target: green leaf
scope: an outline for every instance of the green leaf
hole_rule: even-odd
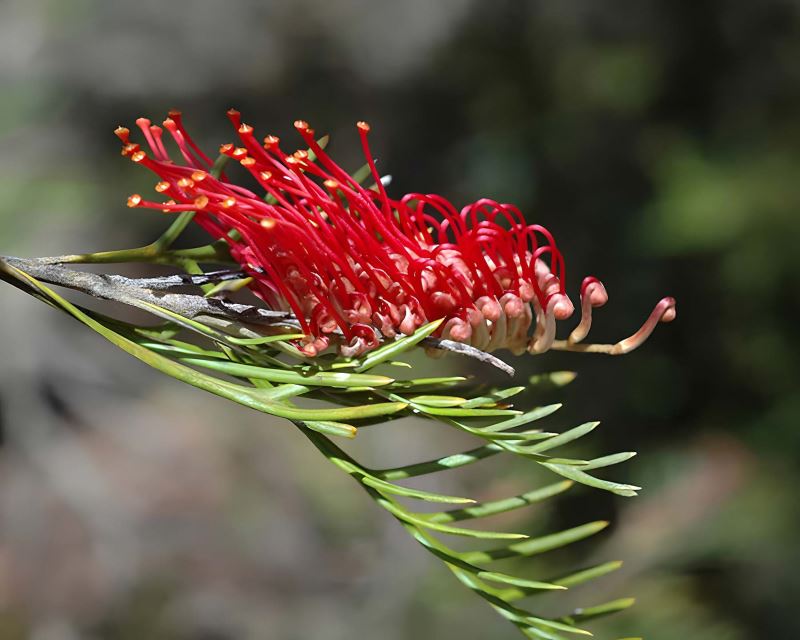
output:
[[[153,351],[175,356],[202,356],[209,358],[227,359],[226,353],[219,351],[214,351],[205,349],[186,343],[179,343],[179,341],[171,341],[167,344],[159,342],[147,341],[136,341],[142,346]]]
[[[444,319],[439,319],[424,325],[419,328],[412,334],[398,339],[382,346],[368,353],[356,371],[361,372],[366,370],[386,361],[391,360],[412,348],[425,338],[429,336],[437,330],[442,323]]]
[[[630,607],[635,603],[635,598],[622,598],[592,607],[577,609],[571,616],[566,616],[562,619],[569,623],[576,621],[583,621],[597,618],[621,611]]]
[[[512,497],[482,503],[462,509],[436,513],[427,516],[428,520],[441,523],[486,517],[531,505],[566,491],[574,484],[570,481],[562,481]]]
[[[563,585],[567,587],[572,587],[603,576],[619,569],[623,565],[622,561],[611,561],[575,572],[551,581],[554,583]]]
[[[552,471],[564,477],[588,486],[606,490],[618,495],[625,497],[629,497],[636,496],[641,487],[613,482],[599,479],[586,473],[575,467],[566,465],[543,462],[541,464]]]
[[[595,521],[553,534],[533,538],[504,547],[492,550],[468,552],[461,556],[464,561],[471,563],[484,563],[519,556],[526,557],[542,553],[565,546],[594,535],[608,526],[608,521]]]
[[[470,408],[479,407],[484,405],[495,404],[499,401],[503,400],[518,394],[526,389],[526,387],[520,386],[496,391],[486,396],[477,397],[463,403],[462,408]]]
[[[423,500],[430,502],[462,504],[471,503],[475,503],[472,499],[429,492],[406,487],[387,482],[370,475],[364,475],[361,481],[365,484],[384,493],[388,493],[405,497]]]
[[[518,415],[520,411],[501,409],[465,409],[453,407],[439,407],[423,405],[415,403],[410,399],[403,399],[408,401],[410,406],[422,413],[436,416],[459,417],[490,417],[497,416]]]
[[[636,456],[636,452],[622,452],[620,453],[614,454],[594,459],[589,461],[579,468],[583,471],[611,466],[624,462]]]
[[[600,423],[596,421],[582,424],[558,435],[549,439],[545,442],[525,448],[526,453],[541,453],[578,439],[594,430]]]
[[[303,423],[309,428],[323,434],[351,439],[355,437],[357,433],[357,429],[352,425],[330,421],[318,421],[308,420]]]
[[[305,334],[301,333],[284,333],[254,338],[240,338],[230,337],[227,339],[235,345],[250,346],[266,344],[281,341],[285,341],[301,339],[305,337]]]
[[[499,445],[490,444],[464,452],[443,457],[429,461],[376,471],[375,475],[388,480],[393,480],[409,478],[472,464],[482,459],[496,455],[504,450]]]
[[[431,522],[424,518],[424,514],[416,514],[409,512],[395,504],[385,500],[379,501],[384,508],[398,518],[416,526],[427,528],[443,533],[461,536],[483,539],[523,539],[529,537],[523,534],[488,531],[476,529],[469,529]]]
[[[394,390],[397,389],[409,389],[419,387],[432,387],[434,389],[447,386],[453,386],[468,379],[462,376],[448,376],[446,377],[439,377],[423,378],[408,380],[397,380],[388,387]]]
[[[450,407],[463,406],[465,399],[460,397],[437,395],[422,395],[418,396],[413,396],[408,399],[414,404],[420,404],[431,407]]]
[[[550,583],[535,581],[517,577],[502,573],[487,571],[482,571],[477,574],[479,578],[530,589],[555,590],[565,590],[565,586]]]
[[[273,382],[334,387],[370,387],[383,386],[391,383],[394,379],[383,376],[337,372],[320,372],[304,375],[291,370],[282,370],[225,361],[212,360],[192,357],[180,357],[181,361],[189,364],[206,368],[233,376],[263,379]]]
[[[484,433],[493,433],[507,431],[513,428],[520,427],[548,416],[560,409],[563,405],[559,403],[539,407],[523,413],[513,418],[481,429]]]

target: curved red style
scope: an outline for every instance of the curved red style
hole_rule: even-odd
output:
[[[645,340],[658,322],[675,318],[675,300],[663,298],[639,332],[615,345],[580,345],[591,324],[591,309],[608,300],[602,284],[595,278],[586,278],[581,290],[581,322],[567,341],[556,341],[556,321],[571,317],[574,306],[565,292],[565,264],[552,235],[542,225],[528,224],[517,207],[484,198],[459,210],[438,195],[413,193],[396,200],[389,197],[377,171],[367,141],[369,125],[361,121],[356,125],[374,184],[364,188],[324,152],[306,121],[296,121],[294,126],[309,148],[285,153],[278,138],[270,135],[258,142],[251,126],[242,123],[238,110],[227,112],[242,145],[223,144],[219,152],[242,164],[265,192],[260,194],[209,174],[213,161],[198,148],[184,128],[180,112],[171,112],[161,128],[142,118],[136,121],[150,152],[130,140],[130,131],[122,126],[115,131],[123,143],[122,154],[160,176],[155,190],[169,200],[151,202],[134,193],[127,204],[173,212],[196,211],[195,219],[213,238],[227,241],[232,256],[252,278],[251,289],[272,308],[292,310],[308,337],[300,347],[311,356],[336,343],[344,356],[356,356],[377,346],[382,339],[410,333],[431,320],[445,319],[437,337],[463,342],[485,351],[508,349],[516,354],[544,352],[551,348],[618,353],[628,352]],[[173,162],[162,140],[165,128],[177,146],[183,161]]]

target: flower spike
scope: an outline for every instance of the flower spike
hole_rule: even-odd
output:
[[[195,211],[194,220],[216,239],[226,241],[233,257],[251,278],[250,288],[271,307],[293,312],[307,336],[298,346],[310,357],[335,344],[342,355],[356,357],[380,345],[382,340],[411,334],[427,322],[443,320],[435,335],[489,352],[505,348],[513,353],[542,353],[552,349],[620,354],[636,349],[659,323],[675,318],[675,299],[663,298],[637,333],[614,345],[583,345],[592,323],[592,309],[604,305],[608,297],[600,280],[586,277],[581,288],[581,320],[566,341],[556,339],[557,324],[573,315],[574,307],[565,290],[565,261],[552,236],[543,226],[528,224],[517,207],[484,198],[459,210],[439,195],[412,193],[395,200],[388,195],[384,179],[379,175],[367,139],[371,127],[361,120],[356,126],[374,185],[366,189],[324,151],[307,122],[298,119],[293,125],[308,147],[289,154],[281,149],[279,137],[268,135],[260,144],[251,126],[244,123],[238,110],[227,111],[242,146],[223,144],[220,153],[238,161],[263,190],[263,196],[208,172],[213,163],[185,131],[180,112],[172,111],[163,123],[178,149],[181,160],[173,162],[163,142],[161,129],[143,117],[136,121],[150,153],[130,140],[130,130],[120,126],[115,132],[123,144],[123,155],[153,171],[160,178],[155,190],[171,198],[166,203],[152,202],[134,194],[128,201],[129,207],[146,207],[170,212]]]

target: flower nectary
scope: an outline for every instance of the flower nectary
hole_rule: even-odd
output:
[[[515,354],[544,352],[552,348],[617,353],[628,352],[646,339],[657,323],[675,318],[675,300],[664,297],[638,333],[614,345],[581,345],[591,325],[591,309],[607,302],[606,290],[597,278],[586,278],[581,289],[581,322],[566,341],[556,340],[556,321],[568,319],[575,309],[565,291],[565,263],[552,235],[541,225],[528,224],[518,208],[484,198],[459,210],[439,195],[410,193],[397,200],[388,196],[366,141],[370,126],[360,121],[357,127],[374,186],[364,187],[326,155],[306,121],[294,122],[308,149],[285,153],[278,138],[269,134],[261,143],[235,109],[227,113],[237,131],[242,146],[223,144],[219,152],[240,163],[264,191],[262,195],[210,173],[212,161],[187,134],[179,112],[171,112],[161,128],[142,118],[137,120],[150,152],[130,140],[130,131],[122,126],[115,131],[123,143],[122,154],[154,171],[160,178],[155,190],[168,200],[161,202],[149,201],[134,193],[127,205],[173,212],[195,211],[194,220],[212,236],[228,243],[231,255],[251,278],[250,288],[272,308],[292,310],[307,336],[300,347],[311,356],[336,343],[344,356],[356,356],[377,346],[383,339],[408,334],[429,321],[444,319],[437,336],[488,351],[507,349]],[[162,139],[166,128],[183,158],[173,162]]]

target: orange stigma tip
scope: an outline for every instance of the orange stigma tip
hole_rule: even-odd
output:
[[[221,206],[224,208],[229,208],[235,205],[236,204],[236,200],[232,197],[228,197],[221,202]]]
[[[137,207],[142,201],[141,195],[137,194],[133,194],[127,198],[127,206],[131,208]]]
[[[126,143],[130,132],[128,128],[122,126],[118,126],[114,131],[115,135],[116,135]]]
[[[300,162],[296,157],[292,156],[289,156],[285,158],[285,163],[288,165],[294,166],[298,164]]]
[[[191,179],[195,181],[195,182],[199,182],[205,179],[208,175],[205,171],[197,170],[198,171],[194,171],[191,175]]]
[[[367,122],[363,121],[359,121],[356,125],[358,129],[365,133],[370,131],[370,126]]]
[[[256,162],[255,158],[250,157],[246,157],[239,161],[241,165],[247,167],[253,166]]]
[[[261,171],[259,175],[262,180],[266,182],[272,179],[273,175],[271,172],[267,171]]]
[[[176,122],[171,118],[168,118],[163,121],[163,126],[169,130],[176,130],[177,128]]]
[[[264,145],[268,150],[272,146],[276,145],[280,142],[280,138],[273,135],[269,135],[264,138]]]
[[[208,204],[209,200],[207,196],[202,195],[194,199],[194,206],[200,209],[205,208]]]
[[[136,121],[137,126],[142,127],[149,127],[151,123],[152,122],[148,119],[143,117],[139,117]]]
[[[227,113],[228,115],[233,116],[240,115],[240,113],[237,109],[231,108],[227,111]]]
[[[189,189],[193,187],[194,185],[194,181],[188,178],[185,177],[178,180],[177,184],[180,188],[185,189]]]
[[[232,155],[235,159],[239,159],[247,156],[247,149],[243,147],[238,147],[233,150]]]
[[[171,186],[169,182],[163,181],[159,181],[155,186],[155,191],[161,193],[165,192],[165,191],[169,190],[170,186]]]
[[[336,189],[339,187],[339,183],[337,181],[330,179],[328,179],[324,181],[324,186],[325,186],[330,189]]]
[[[253,130],[252,126],[246,124],[242,124],[238,129],[238,133],[243,134],[252,134]]]
[[[309,126],[307,122],[303,120],[296,120],[294,123],[294,127],[299,131],[304,131],[308,130]]]
[[[233,144],[229,143],[225,143],[220,146],[219,151],[220,153],[224,155],[228,155],[233,150],[234,146]]]
[[[264,228],[269,230],[270,229],[274,228],[276,225],[276,220],[273,218],[265,218],[261,220],[260,225]]]
[[[179,110],[175,109],[172,109],[168,111],[168,115],[172,118],[176,117],[180,117],[183,113]]]
[[[298,150],[292,155],[299,160],[304,160],[308,158],[308,152],[304,150]]]
[[[146,158],[146,154],[144,151],[138,150],[131,155],[131,160],[134,162],[139,163]]]

